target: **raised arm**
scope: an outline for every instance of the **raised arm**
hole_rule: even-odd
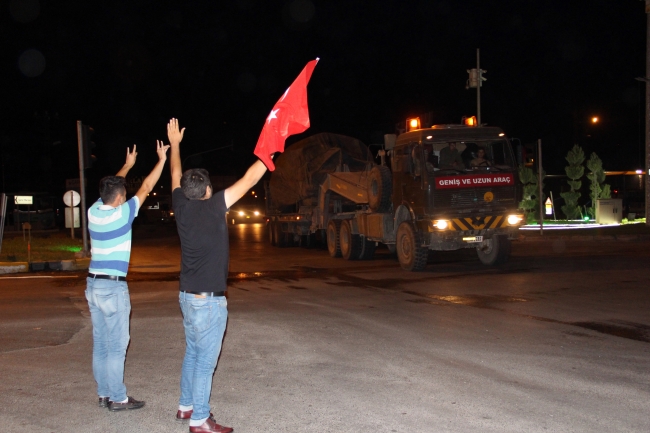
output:
[[[258,183],[267,170],[266,166],[262,161],[258,160],[248,169],[244,176],[231,186],[224,191],[226,208],[230,208],[235,203],[254,186]]]
[[[139,205],[141,206],[149,193],[152,191],[159,179],[165,164],[167,158],[166,153],[170,146],[168,145],[164,145],[162,141],[157,141],[157,152],[159,159],[156,165],[150,174],[146,177],[136,195],[139,200]]]
[[[124,165],[116,175],[117,176],[126,177],[126,176],[129,171],[134,165],[136,161],[137,154],[136,150],[136,146],[134,143],[133,151],[131,152],[127,146],[127,150],[126,161]]]
[[[178,119],[172,118],[167,126],[168,134],[171,150],[170,160],[171,180],[171,186],[172,192],[177,188],[179,188],[182,175],[182,169],[180,155],[180,143],[182,140],[184,134],[185,128],[179,130]]]

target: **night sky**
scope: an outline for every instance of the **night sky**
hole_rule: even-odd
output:
[[[588,155],[595,151],[603,160],[606,171],[642,168],[644,156],[644,83],[634,80],[645,75],[646,17],[643,0],[470,1],[244,0],[221,1],[115,0],[100,2],[89,0],[13,0],[0,2],[2,126],[0,137],[4,191],[64,192],[66,178],[77,178],[76,119],[94,127],[97,162],[87,173],[93,190],[96,180],[121,168],[127,146],[138,143],[139,160],[131,175],[147,175],[155,162],[155,139],[167,140],[165,124],[174,116],[187,128],[181,151],[185,168],[204,166],[213,174],[241,175],[255,159],[252,153],[268,111],[309,60],[320,57],[309,86],[311,128],[290,142],[321,131],[350,135],[368,144],[379,143],[409,116],[431,113],[434,123],[458,123],[463,116],[476,115],[476,90],[466,89],[467,69],[475,67],[478,47],[487,80],[481,90],[482,122],[499,127],[525,144],[543,140],[545,170],[562,174],[567,151],[578,142]],[[232,144],[232,148],[191,156]],[[592,115],[601,119],[597,125],[590,125]]]

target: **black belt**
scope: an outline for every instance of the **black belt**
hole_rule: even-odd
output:
[[[180,291],[183,293],[198,295],[203,296],[213,296],[217,297],[218,296],[225,296],[226,291],[212,292],[207,292],[187,291]]]
[[[117,276],[102,274],[96,274],[90,273],[87,275],[91,278],[100,279],[106,279],[116,281],[126,281],[126,277],[121,276]]]

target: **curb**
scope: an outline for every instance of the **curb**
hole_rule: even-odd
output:
[[[0,274],[7,274],[33,272],[46,271],[75,271],[89,269],[90,258],[81,258],[79,259],[54,261],[38,262],[0,262]]]
[[[517,239],[518,242],[541,242],[556,241],[560,240],[565,241],[640,241],[646,241],[650,240],[650,235],[583,235],[561,236],[552,235],[530,236],[520,235]]]

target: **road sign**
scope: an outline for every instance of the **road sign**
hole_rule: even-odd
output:
[[[80,192],[80,179],[78,178],[74,178],[72,179],[66,179],[65,186],[66,190],[74,190],[78,192]],[[85,177],[83,181],[87,183],[87,179]]]
[[[551,215],[553,214],[552,203],[550,197],[545,201],[545,211],[546,215]]]
[[[14,203],[17,205],[32,205],[33,203],[33,196],[15,196],[14,199]]]
[[[80,202],[80,195],[77,191],[71,190],[65,193],[63,197],[63,200],[66,206],[70,207],[71,206],[77,206]]]
[[[65,228],[72,228],[72,224],[74,223],[74,228],[80,228],[80,215],[78,207],[71,208],[67,207],[65,210]],[[74,210],[74,212],[70,211]]]

